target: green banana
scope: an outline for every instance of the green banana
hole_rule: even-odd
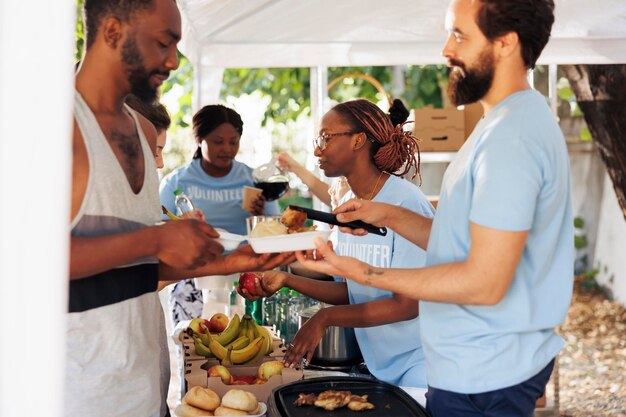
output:
[[[234,365],[233,364],[232,359],[233,347],[231,346],[230,345],[227,349],[227,353],[225,357],[220,363],[221,365],[226,367]]]
[[[243,321],[247,324],[246,331],[246,336],[251,340],[257,339],[256,338],[255,331],[256,323],[252,317],[250,315],[246,314],[247,315],[244,315]]]
[[[218,341],[216,337],[212,337],[209,346],[210,350],[215,357],[221,361],[225,358],[227,353],[227,349],[219,342]]]
[[[212,351],[206,346],[205,346],[200,338],[196,336],[193,336],[195,352],[197,355],[207,357],[205,358],[211,357],[213,356]]]
[[[239,328],[238,338],[243,337],[248,337],[248,333],[247,330],[249,326],[249,322],[245,318],[241,320],[241,322]],[[252,340],[254,339],[250,339],[248,340]]]
[[[238,314],[235,314],[229,323],[226,329],[215,338],[217,342],[224,346],[236,339],[238,335],[241,322]]]
[[[236,350],[241,349],[245,347],[250,344],[250,340],[247,336],[243,336],[236,339],[232,342],[226,346],[226,348],[233,347],[233,350]]]
[[[249,361],[256,356],[261,349],[263,342],[263,338],[260,337],[253,340],[249,345],[242,349],[232,351],[231,359],[233,364],[241,364]]]
[[[231,347],[227,348],[218,343],[214,337],[209,347],[211,351],[216,358],[223,362],[226,358],[227,364],[229,362],[233,364],[240,364],[248,361],[255,356],[262,347],[263,338],[260,337],[255,339],[245,347],[241,349],[235,350]],[[231,356],[228,360],[227,358],[229,348],[232,352],[230,354]]]
[[[262,340],[261,346],[256,355],[249,360],[245,362],[244,363],[244,364],[249,365],[255,365],[258,363],[262,362],[262,358],[265,356],[264,345],[265,340]]]
[[[257,326],[257,331],[258,329],[259,335],[263,338],[264,346],[264,355],[268,355],[272,353],[273,349],[272,336],[268,329],[262,326]]]

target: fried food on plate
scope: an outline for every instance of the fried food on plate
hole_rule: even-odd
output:
[[[316,395],[313,393],[306,394],[304,393],[300,393],[294,404],[298,406],[313,405],[324,409],[330,411],[346,406],[353,411],[360,411],[374,409],[375,407],[373,404],[367,401],[369,395],[364,395],[360,396],[352,394],[350,391],[342,391],[328,390]]]
[[[287,227],[288,229],[292,229],[296,230],[302,228],[307,218],[306,213],[288,208],[282,213],[281,219],[281,223]]]
[[[306,213],[288,208],[282,213],[281,219],[281,223],[287,227],[289,234],[307,232],[316,230],[316,226],[311,226],[305,227],[304,224],[307,219]]]
[[[356,395],[351,395],[347,406],[350,410],[355,411],[359,411],[373,409],[374,405],[367,401],[368,395],[364,395],[360,396]]]

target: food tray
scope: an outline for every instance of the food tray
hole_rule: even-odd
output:
[[[421,405],[400,388],[384,382],[370,379],[354,377],[325,377],[300,381],[284,385],[273,389],[268,401],[268,417],[340,417],[345,416],[354,417],[361,414],[371,417],[429,417],[429,415]],[[356,395],[368,395],[368,401],[375,405],[375,409],[359,412],[355,412],[345,407],[329,411],[313,406],[295,406],[294,402],[300,393],[313,393],[318,394],[327,390],[347,390]]]
[[[270,253],[287,252],[312,249],[316,248],[314,240],[318,237],[327,242],[332,230],[316,230],[314,231],[288,234],[253,238],[249,236],[248,242],[256,253]]]

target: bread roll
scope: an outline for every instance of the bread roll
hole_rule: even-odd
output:
[[[183,399],[183,403],[205,410],[211,411],[215,409],[220,406],[220,398],[215,392],[208,388],[204,388],[199,386],[194,386],[186,393]]]
[[[249,416],[248,412],[242,410],[234,409],[222,406],[220,406],[215,410],[214,415],[217,416]]]
[[[250,237],[262,237],[287,234],[287,229],[284,225],[279,222],[275,220],[269,220],[267,221],[263,221],[258,223],[250,233]]]
[[[174,411],[175,415],[179,417],[200,417],[211,416],[215,415],[210,411],[208,411],[198,408],[194,407],[188,404],[180,404]]]
[[[223,396],[222,401],[222,406],[247,412],[254,411],[258,406],[258,401],[255,396],[255,395],[247,391],[236,389],[231,389]]]

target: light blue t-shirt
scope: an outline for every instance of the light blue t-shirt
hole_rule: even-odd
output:
[[[160,184],[160,195],[161,203],[172,212],[180,214],[176,209],[174,191],[179,187],[191,199],[195,207],[201,209],[208,223],[217,228],[221,228],[230,232],[243,235],[247,234],[245,220],[251,213],[241,208],[244,186],[253,186],[252,169],[239,161],[234,161],[231,171],[224,177],[211,177],[201,168],[201,158],[196,158],[186,165],[177,169],[165,177]],[[265,213],[269,215],[278,215],[280,212],[277,201],[266,202]],[[167,220],[166,215],[162,219]]]
[[[377,378],[398,386],[426,387],[426,376],[423,353],[419,331],[419,318],[373,327],[354,329],[364,359],[370,372]],[[426,252],[389,229],[385,237],[372,234],[360,237],[338,232],[338,243],[335,251],[341,255],[353,257],[376,267],[393,268],[416,268],[424,266],[426,258]],[[391,175],[373,201],[383,202],[406,208],[431,218],[434,214],[434,209],[420,189],[408,181]],[[351,304],[364,303],[393,296],[392,292],[361,285],[348,280],[349,299]],[[351,190],[341,201],[355,197]]]
[[[568,157],[564,138],[543,97],[533,89],[511,94],[480,121],[445,173],[439,202],[428,245],[427,266],[466,260],[470,249],[470,222],[489,228],[508,231],[529,231],[528,238],[510,287],[501,302],[494,306],[484,306],[426,302],[420,303],[421,329],[430,386],[454,392],[470,394],[490,391],[518,384],[537,374],[554,358],[564,343],[554,330],[565,319],[572,293],[574,256],[573,231]]]

